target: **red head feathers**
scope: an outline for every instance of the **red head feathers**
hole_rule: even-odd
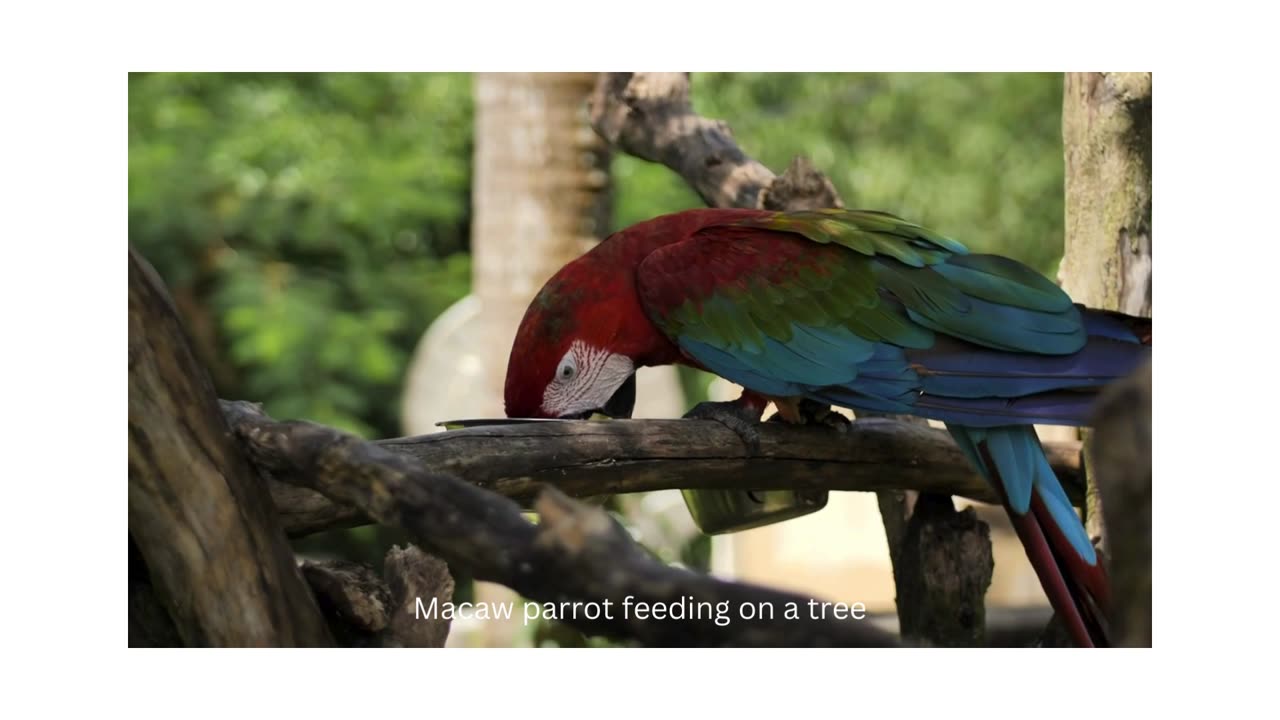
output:
[[[636,288],[636,270],[648,255],[659,247],[688,238],[701,227],[757,211],[695,210],[659,217],[617,232],[555,274],[539,292],[524,315],[511,350],[505,386],[506,413],[510,417],[585,417],[598,410],[617,416],[629,415],[634,396],[634,371],[639,367],[684,361],[679,351],[646,315]]]

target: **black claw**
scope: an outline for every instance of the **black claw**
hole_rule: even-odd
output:
[[[799,410],[806,423],[824,425],[839,430],[847,430],[851,425],[851,421],[846,417],[835,411],[830,406],[807,399],[803,399],[800,403]]]
[[[685,414],[684,418],[714,420],[729,428],[740,438],[749,454],[754,455],[760,452],[760,435],[757,427],[760,415],[742,404],[734,401],[705,401],[700,403]]]

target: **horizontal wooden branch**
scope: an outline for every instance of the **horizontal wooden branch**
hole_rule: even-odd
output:
[[[997,500],[945,431],[876,418],[858,420],[845,430],[762,423],[759,450],[750,454],[732,431],[714,421],[668,420],[567,421],[483,427],[376,442],[380,447],[421,461],[424,467],[451,473],[471,483],[526,504],[532,501],[543,483],[576,497],[690,488],[777,489],[820,489],[850,491],[909,489],[967,497],[987,503]],[[275,484],[272,493],[289,533],[299,535],[327,528],[360,523],[363,518],[354,508],[339,506],[308,490]],[[1052,465],[1067,488],[1078,487],[1079,442],[1044,443]]]
[[[251,403],[223,403],[223,410],[234,433],[255,463],[281,480],[311,488],[340,503],[354,506],[379,522],[404,528],[424,550],[472,573],[478,579],[498,582],[537,602],[557,604],[557,618],[589,633],[635,639],[647,645],[785,646],[885,646],[897,644],[894,636],[858,619],[813,618],[809,598],[750,585],[733,583],[664,564],[638,545],[602,509],[574,501],[549,486],[533,502],[540,519],[538,526],[526,520],[516,502],[439,471],[431,471],[409,457],[329,428],[305,422],[274,422]],[[702,614],[658,619],[627,610],[628,604],[713,608],[716,615]],[[740,610],[746,606],[776,608],[775,618],[750,617]],[[781,613],[793,602],[799,613],[795,619],[782,619]],[[581,615],[572,603],[595,604],[595,617],[581,604]],[[565,618],[565,602],[575,615]]]

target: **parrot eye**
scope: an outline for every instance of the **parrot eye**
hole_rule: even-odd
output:
[[[556,370],[556,379],[562,382],[566,382],[572,379],[576,374],[577,370],[575,361],[571,353],[566,355]]]

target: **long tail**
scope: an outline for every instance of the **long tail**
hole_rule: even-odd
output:
[[[1109,599],[1109,586],[1105,571],[1080,520],[1049,464],[1033,427],[1023,425],[979,428],[948,423],[948,429],[973,464],[1000,494],[1030,561],[1053,608],[1064,623],[1074,642],[1082,648],[1108,645],[1105,620]]]

